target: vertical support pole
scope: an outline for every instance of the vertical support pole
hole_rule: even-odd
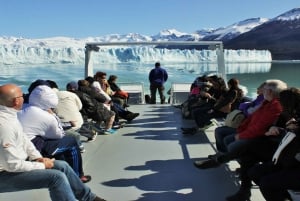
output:
[[[85,77],[92,76],[93,76],[93,64],[91,58],[92,49],[87,45],[85,48]]]
[[[223,78],[226,83],[227,83],[226,72],[225,66],[224,51],[222,41],[217,47],[217,58],[218,68],[218,72]]]

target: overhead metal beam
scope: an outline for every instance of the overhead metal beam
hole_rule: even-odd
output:
[[[98,52],[101,46],[135,46],[139,45],[148,46],[154,45],[152,46],[163,45],[177,45],[182,46],[186,45],[191,46],[204,46],[206,45],[210,47],[215,46],[217,53],[218,73],[223,76],[223,77],[226,81],[225,65],[224,54],[223,45],[222,41],[168,41],[145,41],[143,42],[94,42],[86,43],[85,50],[85,77],[94,75],[93,74],[93,65],[91,61],[92,56],[91,52],[94,51]]]

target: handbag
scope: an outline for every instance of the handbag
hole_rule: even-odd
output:
[[[236,109],[232,111],[233,112],[228,113],[225,119],[224,125],[229,127],[236,128],[238,127],[245,118],[245,116],[243,112],[240,110]]]

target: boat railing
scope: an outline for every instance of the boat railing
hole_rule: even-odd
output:
[[[130,83],[118,83],[121,89],[128,92],[129,96],[128,103],[131,104],[145,104],[145,98],[144,87],[144,83],[142,82],[134,82]]]

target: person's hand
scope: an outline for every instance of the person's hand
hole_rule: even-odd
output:
[[[76,125],[75,121],[70,121],[71,126],[73,127],[77,126]]]
[[[55,159],[53,158],[54,159],[46,158],[39,158],[35,160],[38,162],[44,163],[46,169],[50,169],[53,168]]]
[[[234,136],[235,140],[239,140],[239,134],[237,134]]]
[[[214,111],[215,110],[211,109],[206,113],[210,114],[214,112]]]
[[[276,136],[280,134],[280,128],[275,126],[274,126],[270,127],[270,129],[264,134],[267,136]]]

